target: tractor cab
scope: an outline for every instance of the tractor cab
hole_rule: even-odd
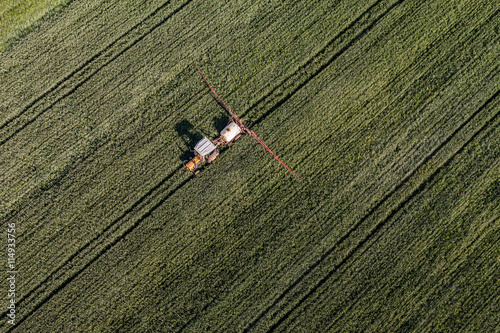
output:
[[[216,159],[219,155],[219,151],[216,147],[208,138],[205,137],[197,143],[194,148],[196,155],[188,162],[184,165],[192,172],[196,172],[195,171],[198,167],[206,163],[210,163]]]

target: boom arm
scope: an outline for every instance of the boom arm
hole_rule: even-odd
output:
[[[298,175],[291,170],[286,164],[279,159],[277,155],[273,153],[257,135],[245,125],[243,123],[240,118],[235,115],[230,108],[217,94],[215,90],[209,83],[197,65],[195,65],[198,71],[212,92],[216,97],[219,101],[230,114],[239,127],[245,131],[251,136],[257,140],[271,155],[279,162],[290,172],[300,181],[302,179]]]
[[[196,68],[201,75],[204,80],[213,93],[219,101],[224,107],[238,123],[242,124],[240,119],[235,115],[227,104],[218,96],[216,92],[209,83],[197,65],[196,66],[195,64]]]
[[[246,130],[248,134],[255,138],[274,158],[279,162],[289,171],[300,181],[301,179],[298,175],[291,170],[286,164],[279,159],[277,155],[272,152],[256,134],[245,126],[245,130]]]

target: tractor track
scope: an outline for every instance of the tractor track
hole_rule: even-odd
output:
[[[456,55],[452,54],[446,54],[446,53],[438,57],[435,57],[434,60],[425,71],[422,70],[420,75],[416,76],[414,80],[411,82],[410,86],[417,87],[419,86],[419,81],[427,81],[426,77],[428,72],[433,73],[444,66],[439,62],[443,59],[447,59],[448,62]],[[402,70],[389,82],[379,91],[385,91],[392,85],[394,85],[398,78],[406,76],[413,71],[416,71],[416,68],[421,65],[423,57],[419,56],[417,61]],[[454,28],[458,27],[458,23],[449,29],[438,39],[429,45],[429,47],[423,52],[426,53],[430,50],[433,50],[439,42],[455,34]],[[407,93],[407,89],[403,89],[396,98],[393,99],[385,108],[400,104],[404,102]],[[451,81],[460,71],[455,70],[448,73],[446,77],[443,77],[443,81],[441,86],[445,86],[447,82]],[[492,14],[487,20],[480,25],[481,29],[486,24],[488,24],[494,17],[500,13],[500,9]],[[309,156],[315,155],[321,146],[316,146]],[[464,41],[459,42],[464,43],[475,38],[475,35],[471,35]],[[362,110],[370,104],[370,100],[368,100],[361,106]],[[427,102],[423,100],[418,107],[419,109],[425,106]],[[326,137],[324,141],[330,141],[334,135],[332,134]],[[305,157],[298,162],[297,165],[301,164],[309,157]],[[489,73],[495,74],[498,70],[498,66]],[[375,99],[381,93],[379,92],[373,99]]]
[[[27,315],[19,320],[19,324],[28,318],[56,294],[75,279],[75,278],[99,258],[133,230],[156,209],[160,206],[179,189],[189,182],[192,176],[183,181],[158,202],[154,205],[152,209],[141,215],[139,219],[126,229],[124,233],[109,243],[103,248],[87,263],[81,268],[74,273],[60,285],[52,291],[38,303],[35,306]],[[254,122],[251,125],[259,124],[264,118],[282,105],[299,90],[315,77],[357,41],[369,32],[370,29],[388,13],[388,9],[376,18],[377,19],[365,28],[352,40],[323,65],[304,82],[287,94]],[[388,217],[373,229],[368,236],[355,247],[341,262],[338,266],[334,267],[324,280],[320,280],[319,284],[313,288],[310,294],[313,294],[338,269],[347,261],[352,257],[354,253],[364,245],[372,235],[376,234],[390,218],[394,216],[398,210],[408,202],[424,188],[427,182],[421,184],[411,196],[404,200],[396,208],[392,210]],[[128,214],[141,205],[149,197],[172,177],[176,173],[183,167],[179,167],[157,184],[116,219],[111,225],[107,226],[104,232],[109,230]],[[422,163],[414,171],[418,170],[421,166],[428,162],[444,145],[450,141],[453,136],[457,133],[490,102],[494,100],[498,95],[498,90],[489,100],[464,123],[447,139],[427,156]],[[84,251],[101,236],[99,235],[86,244],[61,265],[56,271],[68,264],[74,259],[83,251]],[[45,96],[47,96],[56,90],[62,84],[83,69],[87,65],[83,65],[76,69],[71,76],[67,76],[63,80],[59,81],[57,85],[46,92]],[[271,331],[278,327],[297,307],[299,307],[303,300],[307,299],[310,295],[308,294],[272,327]],[[374,207],[368,214],[363,217],[363,221],[377,209],[382,205],[383,201],[404,185],[399,183],[395,189],[383,198],[381,202]],[[47,108],[42,111],[42,113],[48,110],[56,103],[69,95],[91,78],[87,77],[76,86],[75,86],[71,92],[58,99]],[[262,110],[257,107],[272,95],[272,93],[281,88],[281,84],[269,94],[263,97],[248,110],[255,109]],[[486,125],[492,122],[498,116],[498,112],[477,132],[465,144],[460,150],[461,150],[475,137],[484,129]],[[26,112],[32,106],[45,97],[41,96],[24,109],[22,113]],[[114,60],[126,50],[122,50],[118,55],[90,75],[93,76],[98,71]],[[55,276],[53,271],[39,286],[49,282]],[[10,137],[0,143],[3,144],[29,124],[35,120],[33,119],[28,123],[17,131]],[[25,298],[21,299],[19,304],[30,297],[35,293],[31,291]],[[351,229],[339,242],[344,242],[351,233]],[[89,63],[98,58],[104,51],[100,51],[100,54],[92,57]],[[393,4],[390,8],[392,9],[404,1],[402,0]],[[414,174],[413,170],[411,174],[403,179],[405,182]],[[430,181],[442,166],[429,177]],[[372,9],[382,2],[379,1],[369,8]],[[283,81],[292,80],[293,74]],[[181,6],[178,10],[187,5],[188,1]],[[449,158],[451,159],[460,152],[457,152]],[[312,63],[314,58],[312,58],[306,63]],[[3,124],[0,128],[4,128],[7,124]],[[9,123],[15,120],[9,119]],[[144,39],[145,35],[139,39]],[[160,7],[166,6],[166,2],[165,4]],[[130,30],[141,24],[140,23]],[[141,40],[137,40],[134,45],[139,41]],[[36,115],[37,118],[41,113]],[[155,13],[160,10],[158,8]],[[148,32],[148,34],[156,28]],[[340,37],[337,36],[334,40]],[[319,263],[313,269],[321,263]],[[148,18],[152,15],[151,13]]]
[[[83,78],[78,78],[79,82],[75,83],[73,87],[45,107],[31,118],[21,123],[10,133],[3,137],[0,141],[0,146],[4,144],[20,132],[30,124],[60,101],[72,94],[80,87],[105,67],[141,41],[151,33],[189,4],[193,0],[187,0],[151,27],[147,29],[145,33],[136,38],[117,53],[113,55],[113,46],[120,43],[123,43],[122,39],[131,34],[147,21],[155,17],[159,12],[170,4],[170,0],[164,3],[145,18],[121,35],[111,43],[75,69],[69,74],[59,81],[48,90],[35,99],[22,109],[20,113],[9,119],[0,126],[1,130],[24,115],[30,109],[45,98],[49,98],[52,93],[59,94],[58,88],[65,89],[65,83],[74,77],[80,75],[84,76],[86,72],[91,70],[91,65],[100,58],[105,59],[104,63],[100,65],[87,76]]]
[[[68,74],[58,81],[48,89],[43,92],[24,107],[19,112],[3,122],[0,126],[0,130],[7,126],[28,111],[32,107],[37,103],[63,85],[67,81],[84,69],[85,67],[93,62],[102,55],[110,49],[121,40],[124,36],[128,35],[131,31],[135,29],[148,18],[145,18],[110,43],[87,60],[82,63],[75,68]],[[83,24],[90,22],[101,14],[99,13],[94,15],[85,22],[80,22]],[[107,11],[112,5],[110,3],[103,11]],[[28,64],[31,65],[37,61],[33,60]],[[78,21],[82,20],[83,19],[78,19]]]
[[[191,180],[195,176],[191,175],[179,184],[168,192],[162,199],[155,203],[153,207],[144,212],[134,223],[129,226],[117,237],[103,247],[88,261],[84,265],[74,272],[60,284],[38,302],[34,306],[25,316],[19,319],[17,325],[21,324],[55,295],[70,283],[86,269],[110,249],[131,232],[145,219],[148,217],[160,206],[178,190]],[[110,231],[112,233],[117,231],[112,229],[119,222],[134,210],[139,208],[142,203],[156,191],[161,193],[161,187],[170,179],[181,170],[184,166],[179,166],[152,188],[144,195],[140,198],[109,225],[99,234],[89,241],[81,248],[61,264],[59,268],[44,279],[35,289],[39,289],[45,284],[56,278],[55,273],[75,260],[77,256],[95,243],[106,232]],[[37,296],[44,291],[32,291],[27,295],[21,299],[17,303],[21,304],[30,299],[28,298]],[[88,252],[92,253],[99,244],[98,242],[93,248],[90,248]],[[11,331],[16,328],[13,327],[7,331]]]
[[[179,166],[170,173],[159,182],[146,193],[139,198],[136,202],[121,213],[119,217],[115,218],[112,223],[107,226],[98,234],[93,238],[86,243],[67,259],[44,280],[35,287],[22,298],[17,302],[21,304],[29,297],[37,291],[34,290],[41,288],[41,286],[49,280],[53,278],[56,273],[69,263],[75,259],[77,255],[81,253],[87,248],[97,241],[100,238],[102,238],[103,234],[111,230],[113,227],[130,213],[140,206],[149,197],[156,191],[158,190],[183,167]]]
[[[394,208],[390,212],[384,219],[373,227],[365,238],[359,243],[351,249],[341,262],[336,265],[303,297],[274,324],[270,328],[267,332],[272,332],[279,326],[298,308],[302,305],[305,300],[311,296],[339,269],[351,259],[355,253],[363,247],[392,217],[423,190],[430,181],[444,168],[449,165],[453,158],[457,155],[490,124],[498,117],[499,113],[497,113],[492,117],[462,146],[441,165],[405,199]],[[354,232],[362,223],[370,217],[378,207],[382,206],[385,201],[381,201],[378,205],[366,215],[352,228],[331,248],[313,265],[311,270],[306,271],[306,274],[310,274],[313,269],[319,266],[326,257],[332,254],[335,248],[339,246],[346,241],[350,234]],[[306,277],[301,276],[299,282]],[[387,200],[390,195],[383,198]],[[294,283],[293,287],[299,285]],[[498,96],[498,91],[495,95]]]
[[[251,122],[249,127],[259,124],[274,111],[285,103],[296,93],[316,77],[358,41],[362,38],[381,20],[393,9],[404,2],[406,0],[400,0],[394,3],[384,11],[380,13],[383,9],[383,1],[379,0],[371,6],[344,29],[327,43],[328,44],[302,65],[294,72],[283,79],[272,90],[250,106],[242,115],[242,117],[252,110],[263,111],[253,122]],[[449,33],[460,26],[459,21],[452,26],[448,27],[442,36],[454,37]],[[433,48],[444,38],[442,37],[431,44],[424,52],[424,53]],[[341,47],[339,51],[335,51],[348,37],[354,35],[347,43]],[[500,10],[496,10],[485,23],[487,23],[500,12]],[[368,24],[367,20],[377,14],[378,15],[373,21]],[[329,52],[335,52],[331,57]],[[306,75],[306,80],[301,78]],[[274,102],[277,98],[278,102]]]
[[[330,323],[328,327],[325,331],[330,331],[332,327],[336,325],[338,321],[344,317],[344,315],[350,311],[350,309],[360,302],[362,296],[358,296],[354,301],[350,302],[346,308],[342,308],[342,312]],[[458,271],[464,264],[464,260],[460,261],[460,257],[456,257],[449,265],[453,267],[449,273],[452,274]],[[425,295],[429,296],[438,288],[443,288],[443,286],[435,285],[433,288],[427,289]],[[402,323],[406,322],[410,318],[393,318],[393,320]],[[419,286],[418,288],[412,291],[412,295],[419,293],[424,286]],[[386,284],[385,284],[377,288],[377,291],[383,290],[386,288]],[[379,233],[376,239],[373,240],[372,243],[376,243],[376,242],[383,234]],[[477,236],[470,244],[476,243],[481,236]],[[364,251],[360,253],[359,257],[362,256],[369,247],[365,247]],[[423,302],[419,302],[418,306],[420,307]],[[409,299],[413,299],[410,296]],[[490,222],[491,224],[494,222]]]
[[[453,54],[444,54],[444,55],[434,60],[431,65],[411,82],[411,85],[415,87],[418,86],[418,82],[426,77],[426,72],[433,72],[433,69],[438,69],[442,67],[441,63],[439,61],[442,59],[450,59],[447,57],[453,57]],[[395,76],[394,79],[387,83],[380,91],[384,91],[392,85],[399,78],[409,74],[416,69],[416,67],[420,65],[422,61],[422,57],[419,57],[419,60],[415,63],[407,67]],[[384,108],[386,108],[403,103],[407,93],[406,90],[402,90],[402,92]],[[443,86],[453,78],[459,71],[451,71],[441,85]],[[425,106],[427,102],[423,99],[418,107],[419,109]],[[370,100],[368,100],[361,106],[362,110],[370,104]],[[326,137],[324,141],[330,141],[335,134],[331,134]],[[450,37],[454,30],[450,28],[444,36],[450,35]],[[434,48],[435,46],[441,39],[440,39],[430,45],[430,49]],[[308,158],[306,156],[296,164],[300,165]],[[317,152],[322,146],[317,146],[311,155]],[[500,10],[494,13],[492,17],[500,12]],[[490,72],[495,73],[498,67]],[[466,40],[470,40],[475,36],[471,36]],[[380,95],[380,92],[376,95]]]
[[[262,111],[266,111],[251,123],[250,127],[260,123],[270,114],[282,105],[301,89],[317,76],[343,54],[358,41],[362,38],[395,8],[406,0],[399,0],[386,8],[384,0],[378,0],[368,8],[326,44],[322,49],[303,64],[299,68],[276,85],[272,90],[250,106],[242,116],[251,110],[256,110],[258,115]],[[268,107],[268,101],[275,104]],[[340,50],[334,52],[334,50],[340,46]],[[288,89],[292,90],[285,94]],[[305,80],[300,78],[306,76]],[[335,54],[331,55],[332,50]],[[272,101],[279,100],[275,103]]]
[[[259,117],[260,122],[269,114],[274,111],[299,90],[329,65],[358,40],[368,33],[375,25],[395,7],[405,0],[400,0],[392,5],[387,9],[352,39],[343,48],[320,67],[320,69],[299,86],[285,96],[285,100],[281,100],[269,111],[263,116]],[[149,30],[147,34],[143,35],[117,54],[96,70],[88,77],[78,83],[74,88],[51,104],[44,112],[50,108],[58,102],[72,93],[99,71],[133,46],[158,27],[174,14],[179,11],[191,1],[184,3],[173,13]],[[328,43],[326,47],[315,56],[310,59],[306,64],[313,63],[316,57],[328,51],[328,46],[332,45],[336,40],[343,39],[343,35],[356,28],[360,24],[367,24],[364,21],[374,15],[373,13],[383,1],[379,0],[369,8],[338,35]],[[146,194],[137,201],[109,225],[106,228],[103,232],[107,232],[121,220],[138,206],[167,180],[163,179],[159,184],[154,187]],[[101,233],[86,244],[62,264],[33,290],[39,289],[44,284],[54,278],[54,274],[75,259],[78,255],[101,237]],[[70,282],[86,268],[91,264],[86,264],[61,285],[48,295],[51,297],[46,297],[41,301],[44,303]],[[133,224],[131,228],[127,229],[126,235],[133,230],[139,223],[173,194],[173,192],[161,200],[146,214]],[[121,36],[105,49],[108,49],[124,36],[144,22],[147,19],[153,16],[167,4],[167,2],[151,14],[143,21],[137,24],[126,33]],[[99,256],[105,252],[120,240],[123,237],[119,237],[109,244],[113,244],[100,252]],[[23,321],[43,305],[39,303],[35,306],[34,310],[30,311]],[[250,109],[255,108],[259,102],[267,99],[272,95],[270,94],[260,99],[258,103],[254,104]],[[20,304],[36,292],[32,291],[24,298],[19,300]],[[189,178],[176,188],[174,192],[179,189],[191,179]],[[86,66],[84,64],[72,73],[74,75]],[[95,256],[89,263],[94,262],[99,257]],[[44,97],[42,96],[30,105],[31,106]],[[283,81],[293,81],[291,76]],[[98,55],[92,57],[92,61],[96,59]],[[175,170],[175,172],[179,171],[181,167]],[[102,50],[99,55],[105,53]],[[57,87],[47,93],[54,91]],[[170,174],[167,178],[171,178]],[[44,291],[39,291],[38,294]]]
[[[148,205],[148,198],[152,199],[160,195],[166,190],[161,188],[168,183],[166,182],[185,167],[179,166],[166,176],[139,198],[129,207],[125,210],[108,225],[98,234],[81,247],[54,270],[42,281],[23,297],[19,299],[18,303],[23,304],[28,299],[34,297],[38,294],[43,293],[43,290],[37,290],[43,288],[43,285],[56,278],[56,274],[70,264],[80,255],[88,255],[85,253],[90,253],[104,241],[99,239],[105,238],[113,234],[121,227],[120,222],[133,212],[141,210],[143,207]],[[153,136],[158,135],[161,131],[161,129],[157,129]],[[92,154],[90,154],[78,163],[82,163]],[[148,135],[151,133],[146,133],[143,137]],[[173,193],[169,193],[170,197]],[[59,182],[63,177],[61,179],[57,179]]]
[[[110,56],[105,54],[107,52],[112,49],[112,47],[119,43],[125,37],[130,34],[149,19],[153,17],[162,9],[168,5],[172,1],[168,0],[152,12],[139,22],[129,29],[90,58],[78,66],[72,71],[57,82],[51,87],[36,98],[23,108],[20,112],[9,119],[7,119],[4,123],[0,125],[0,130],[1,130],[15,120],[20,117],[25,113],[32,107],[37,103],[50,94],[55,91],[60,87],[67,81],[77,74],[82,71],[93,62],[103,55],[103,57]]]
[[[335,250],[343,244],[348,242],[351,235],[367,220],[379,210],[384,204],[390,198],[405,186],[410,180],[414,176],[464,128],[497,98],[500,94],[500,90],[498,90],[486,102],[458,127],[440,144],[436,147],[409,173],[353,226],[331,247],[314,263],[303,273],[286,289],[277,297],[275,301],[265,309],[245,328],[244,332],[249,332],[274,308],[324,261],[333,254]],[[472,141],[491,124],[494,122],[500,113],[499,111],[491,117],[463,144],[440,165],[405,198],[392,208],[386,216],[370,230],[363,240],[350,249],[344,258],[337,264],[321,279],[294,305],[269,328],[268,332],[272,332],[288,318],[302,303],[319,289],[340,268],[360,249],[367,243],[369,239],[379,231],[396,213],[421,192],[434,177],[444,168],[448,166],[457,155],[463,151],[468,144]]]
[[[435,292],[439,287],[442,291],[452,287],[454,280],[446,280],[455,274],[459,274],[460,269],[466,268],[466,260],[457,256],[449,265],[451,267],[446,277],[444,277],[445,282],[442,286],[437,284],[428,289],[425,289],[424,296],[425,294],[425,299],[429,299],[433,292]],[[477,235],[475,239],[469,243],[470,246],[475,246],[475,242],[476,243],[482,240],[484,235]],[[401,318],[396,318],[394,319],[403,324],[407,322],[411,318],[405,317]],[[415,305],[420,308],[424,306],[424,301],[422,300]],[[498,216],[492,219],[489,223],[493,225],[498,220]],[[477,254],[482,254],[483,252],[486,257],[492,253],[484,253],[487,250],[484,250]],[[418,289],[411,292],[415,294],[418,292],[420,292],[423,286]],[[495,274],[484,274],[491,276],[487,279],[491,280]],[[469,298],[465,303],[471,299]],[[488,304],[486,301],[484,304]]]

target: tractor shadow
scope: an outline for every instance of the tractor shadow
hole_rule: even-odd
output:
[[[193,132],[194,127],[188,120],[184,119],[175,125],[175,129],[185,146],[186,147],[178,147],[182,150],[184,150],[183,154],[178,157],[182,161],[189,160],[193,155],[191,151],[194,147],[203,137],[200,133]]]
[[[216,131],[220,133],[224,127],[228,124],[230,119],[226,116],[221,116],[219,117],[215,116],[217,117],[213,117],[213,126],[218,130]]]

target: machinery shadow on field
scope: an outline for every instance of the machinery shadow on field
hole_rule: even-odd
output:
[[[198,133],[192,131],[194,127],[188,120],[184,119],[175,125],[175,129],[179,136],[185,144],[186,148],[183,154],[179,156],[180,160],[183,161],[188,160],[191,156],[191,151],[194,147],[198,141],[202,139],[202,135]],[[183,149],[182,147],[179,148]]]
[[[228,124],[229,119],[226,115],[218,117],[217,116],[213,117],[213,124],[217,131],[218,132],[220,133],[224,127]]]

